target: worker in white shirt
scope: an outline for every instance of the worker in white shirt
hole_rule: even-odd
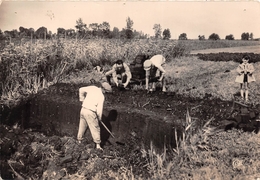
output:
[[[84,135],[87,128],[88,127],[89,127],[93,140],[96,144],[96,148],[102,150],[102,148],[100,145],[101,141],[100,132],[99,120],[102,120],[102,116],[104,101],[105,100],[104,93],[106,92],[110,92],[112,91],[111,86],[106,82],[101,83],[97,83],[96,85],[92,85],[84,87],[79,88],[79,100],[84,103],[82,103],[82,108],[80,113],[80,117],[79,128],[77,138],[80,144],[83,139],[83,135]]]
[[[161,55],[155,55],[151,58],[145,61],[144,62],[143,66],[146,73],[146,84],[145,86],[146,90],[153,91],[155,91],[156,87],[155,86],[155,82],[152,83],[152,88],[149,89],[149,80],[150,78],[154,78],[158,77],[158,81],[161,82],[162,82],[162,91],[165,92],[166,92],[166,86],[165,78],[164,76],[166,72],[164,68],[165,68],[166,62],[165,57]]]

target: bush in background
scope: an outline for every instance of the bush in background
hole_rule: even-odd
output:
[[[197,54],[198,58],[205,61],[223,61],[225,62],[230,61],[239,62],[239,64],[242,60],[242,58],[245,53],[227,53],[223,52],[222,53],[218,53],[202,54]],[[260,54],[248,53],[245,54],[248,54],[250,57],[250,62],[254,62],[252,63],[259,62],[260,60]]]

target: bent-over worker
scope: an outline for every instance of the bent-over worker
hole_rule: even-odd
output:
[[[144,62],[143,66],[145,71],[146,77],[146,84],[145,86],[146,90],[153,91],[155,91],[156,87],[155,86],[155,82],[152,83],[152,88],[149,89],[149,82],[150,78],[155,78],[157,77],[159,82],[162,82],[162,91],[165,92],[166,92],[166,83],[165,78],[164,76],[166,72],[164,68],[165,68],[166,62],[165,57],[161,55],[155,55],[151,58],[145,61]]]
[[[80,113],[80,117],[79,128],[77,138],[80,144],[83,139],[83,135],[84,135],[87,128],[88,126],[89,128],[94,142],[95,142],[97,150],[98,149],[102,149],[100,145],[101,142],[99,120],[102,120],[103,107],[105,98],[104,95],[105,92],[110,92],[112,91],[111,86],[106,82],[101,83],[97,83],[97,85],[92,85],[84,87],[79,88],[79,99],[82,103],[82,107]]]

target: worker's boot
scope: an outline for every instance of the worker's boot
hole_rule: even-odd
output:
[[[165,93],[166,91],[166,82],[165,78],[163,78],[162,83],[162,92]]]
[[[152,91],[155,91],[156,89],[156,85],[154,81],[152,84]]]
[[[104,150],[103,149],[98,142],[96,145],[96,149],[100,150]]]
[[[166,89],[165,84],[162,88],[162,92],[166,92]]]

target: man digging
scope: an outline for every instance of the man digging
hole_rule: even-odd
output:
[[[111,86],[106,82],[102,82],[104,83],[97,83],[96,85],[92,85],[84,87],[79,88],[79,99],[82,103],[82,108],[80,113],[80,117],[79,128],[77,138],[80,144],[83,139],[83,135],[84,135],[87,128],[88,127],[89,127],[93,140],[94,141],[96,145],[96,149],[98,149],[103,150],[101,146],[100,147],[101,139],[99,121],[102,117],[104,101],[105,100],[104,93],[107,92],[112,92]]]

